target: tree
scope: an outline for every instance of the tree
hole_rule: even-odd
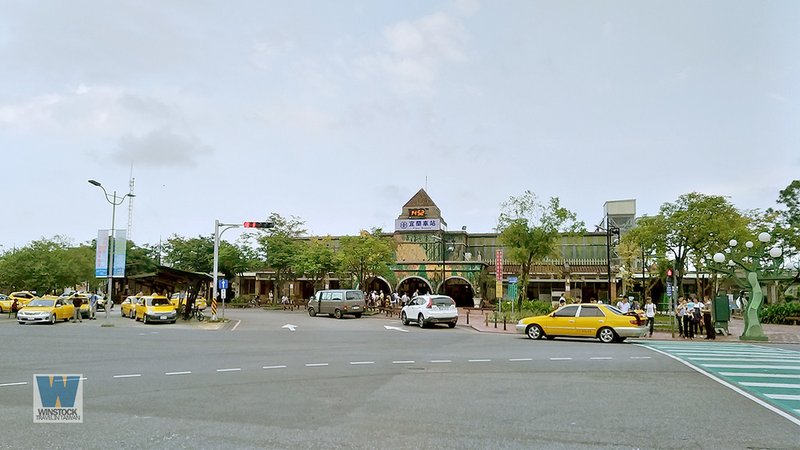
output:
[[[383,237],[381,229],[373,229],[371,233],[362,229],[358,236],[343,236],[340,240],[340,245],[337,255],[338,262],[342,272],[356,281],[360,289],[365,289],[365,281],[374,276],[392,277],[391,265],[395,263],[396,241],[389,237]]]
[[[61,293],[64,289],[92,283],[98,284],[94,277],[94,250],[90,245],[72,246],[68,238],[56,236],[51,239],[44,239],[33,241],[24,247],[4,253],[0,259],[0,287],[10,290],[33,290],[40,294],[49,293]]]
[[[195,238],[185,238],[174,235],[169,238],[164,246],[164,259],[167,264],[177,269],[211,274],[213,270],[213,258],[214,240],[213,236],[199,236]],[[218,269],[226,277],[230,278],[246,269],[247,261],[239,247],[226,241],[221,241],[219,248],[219,260]]]
[[[330,237],[323,238],[313,238],[299,245],[299,252],[296,256],[293,265],[297,274],[302,274],[311,280],[316,290],[321,288],[320,283],[328,273],[336,271],[337,267],[336,255],[332,246],[332,241]]]
[[[520,310],[523,301],[527,300],[527,285],[530,274],[531,267],[549,257],[557,257],[559,249],[558,245],[562,233],[575,233],[585,229],[584,223],[577,220],[576,214],[561,206],[558,197],[552,197],[546,204],[542,204],[534,193],[528,190],[518,197],[512,196],[501,205],[502,209],[498,221],[497,230],[500,234],[498,239],[507,251],[504,257],[521,266],[520,292],[517,301]]]
[[[774,225],[768,229],[776,243],[782,250],[784,260],[794,269],[795,273],[791,280],[785,284],[784,289],[788,289],[792,285],[800,282],[800,245],[800,180],[793,180],[786,188],[780,191],[776,203],[782,207],[768,209],[766,213],[771,216],[770,222]]]
[[[299,238],[306,234],[305,223],[302,219],[294,216],[286,218],[274,212],[269,215],[269,221],[273,223],[273,228],[267,229],[259,229],[257,239],[260,253],[264,258],[267,266],[275,270],[275,298],[279,297],[283,289],[283,284],[294,277],[294,266],[297,256],[301,251]]]
[[[748,219],[742,214],[724,197],[694,193],[681,195],[674,203],[665,203],[661,206],[658,215],[641,217],[633,231],[638,243],[648,251],[652,250],[658,257],[667,257],[672,254],[671,260],[677,279],[678,296],[683,294],[682,281],[689,266],[704,267],[707,263],[706,259],[720,249],[724,249],[731,239],[747,234]]]

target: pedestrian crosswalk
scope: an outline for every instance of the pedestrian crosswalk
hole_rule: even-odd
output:
[[[800,425],[800,352],[791,350],[751,344],[682,342],[648,342],[640,344],[669,355],[718,378],[755,397],[760,399],[786,413],[787,418],[792,418]]]

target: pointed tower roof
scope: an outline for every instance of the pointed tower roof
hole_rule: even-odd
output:
[[[420,189],[402,208],[421,207],[436,207],[436,205],[424,189]]]

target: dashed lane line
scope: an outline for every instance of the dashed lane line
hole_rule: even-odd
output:
[[[512,358],[507,361],[514,362],[531,361],[532,361],[532,358]]]
[[[308,363],[304,365],[307,367],[324,367],[329,365],[329,363]]]
[[[591,357],[590,360],[611,360],[614,358],[612,357]]]
[[[573,358],[569,357],[550,357],[552,358],[548,358],[552,361],[564,361],[573,360]]]
[[[354,361],[349,363],[351,365],[370,365],[375,364],[374,361]]]
[[[113,378],[133,378],[140,377],[143,375],[139,374],[124,374],[122,375],[114,375]]]
[[[285,365],[274,365],[272,366],[262,366],[262,369],[280,369],[287,368],[287,366]]]
[[[179,371],[177,372],[165,372],[165,376],[184,375],[192,374],[192,372],[190,371]]]
[[[452,360],[431,360],[430,363],[452,363]]]
[[[493,360],[489,359],[470,359],[467,361],[471,363],[482,362],[490,362]]]
[[[239,368],[224,368],[222,369],[216,369],[216,372],[233,372],[240,371],[243,369]]]
[[[651,357],[649,356],[631,356],[630,359],[651,359]]]
[[[400,361],[392,361],[392,364],[413,364],[416,362],[412,360],[402,360]]]
[[[26,382],[12,382],[10,383],[4,383],[0,384],[0,387],[13,386],[20,386],[29,384]]]

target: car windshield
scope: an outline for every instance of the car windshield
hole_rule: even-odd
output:
[[[170,305],[169,301],[165,298],[155,298],[151,300],[151,306],[163,306]]]
[[[346,296],[347,300],[363,300],[364,298],[363,293],[360,291],[347,291]]]
[[[432,300],[433,305],[435,305],[441,307],[448,307],[454,304],[454,302],[450,297],[446,297],[442,296],[443,297],[434,297]]]
[[[53,306],[55,301],[56,300],[40,299],[30,301],[27,306],[33,307],[37,306],[42,307],[46,307]]]

